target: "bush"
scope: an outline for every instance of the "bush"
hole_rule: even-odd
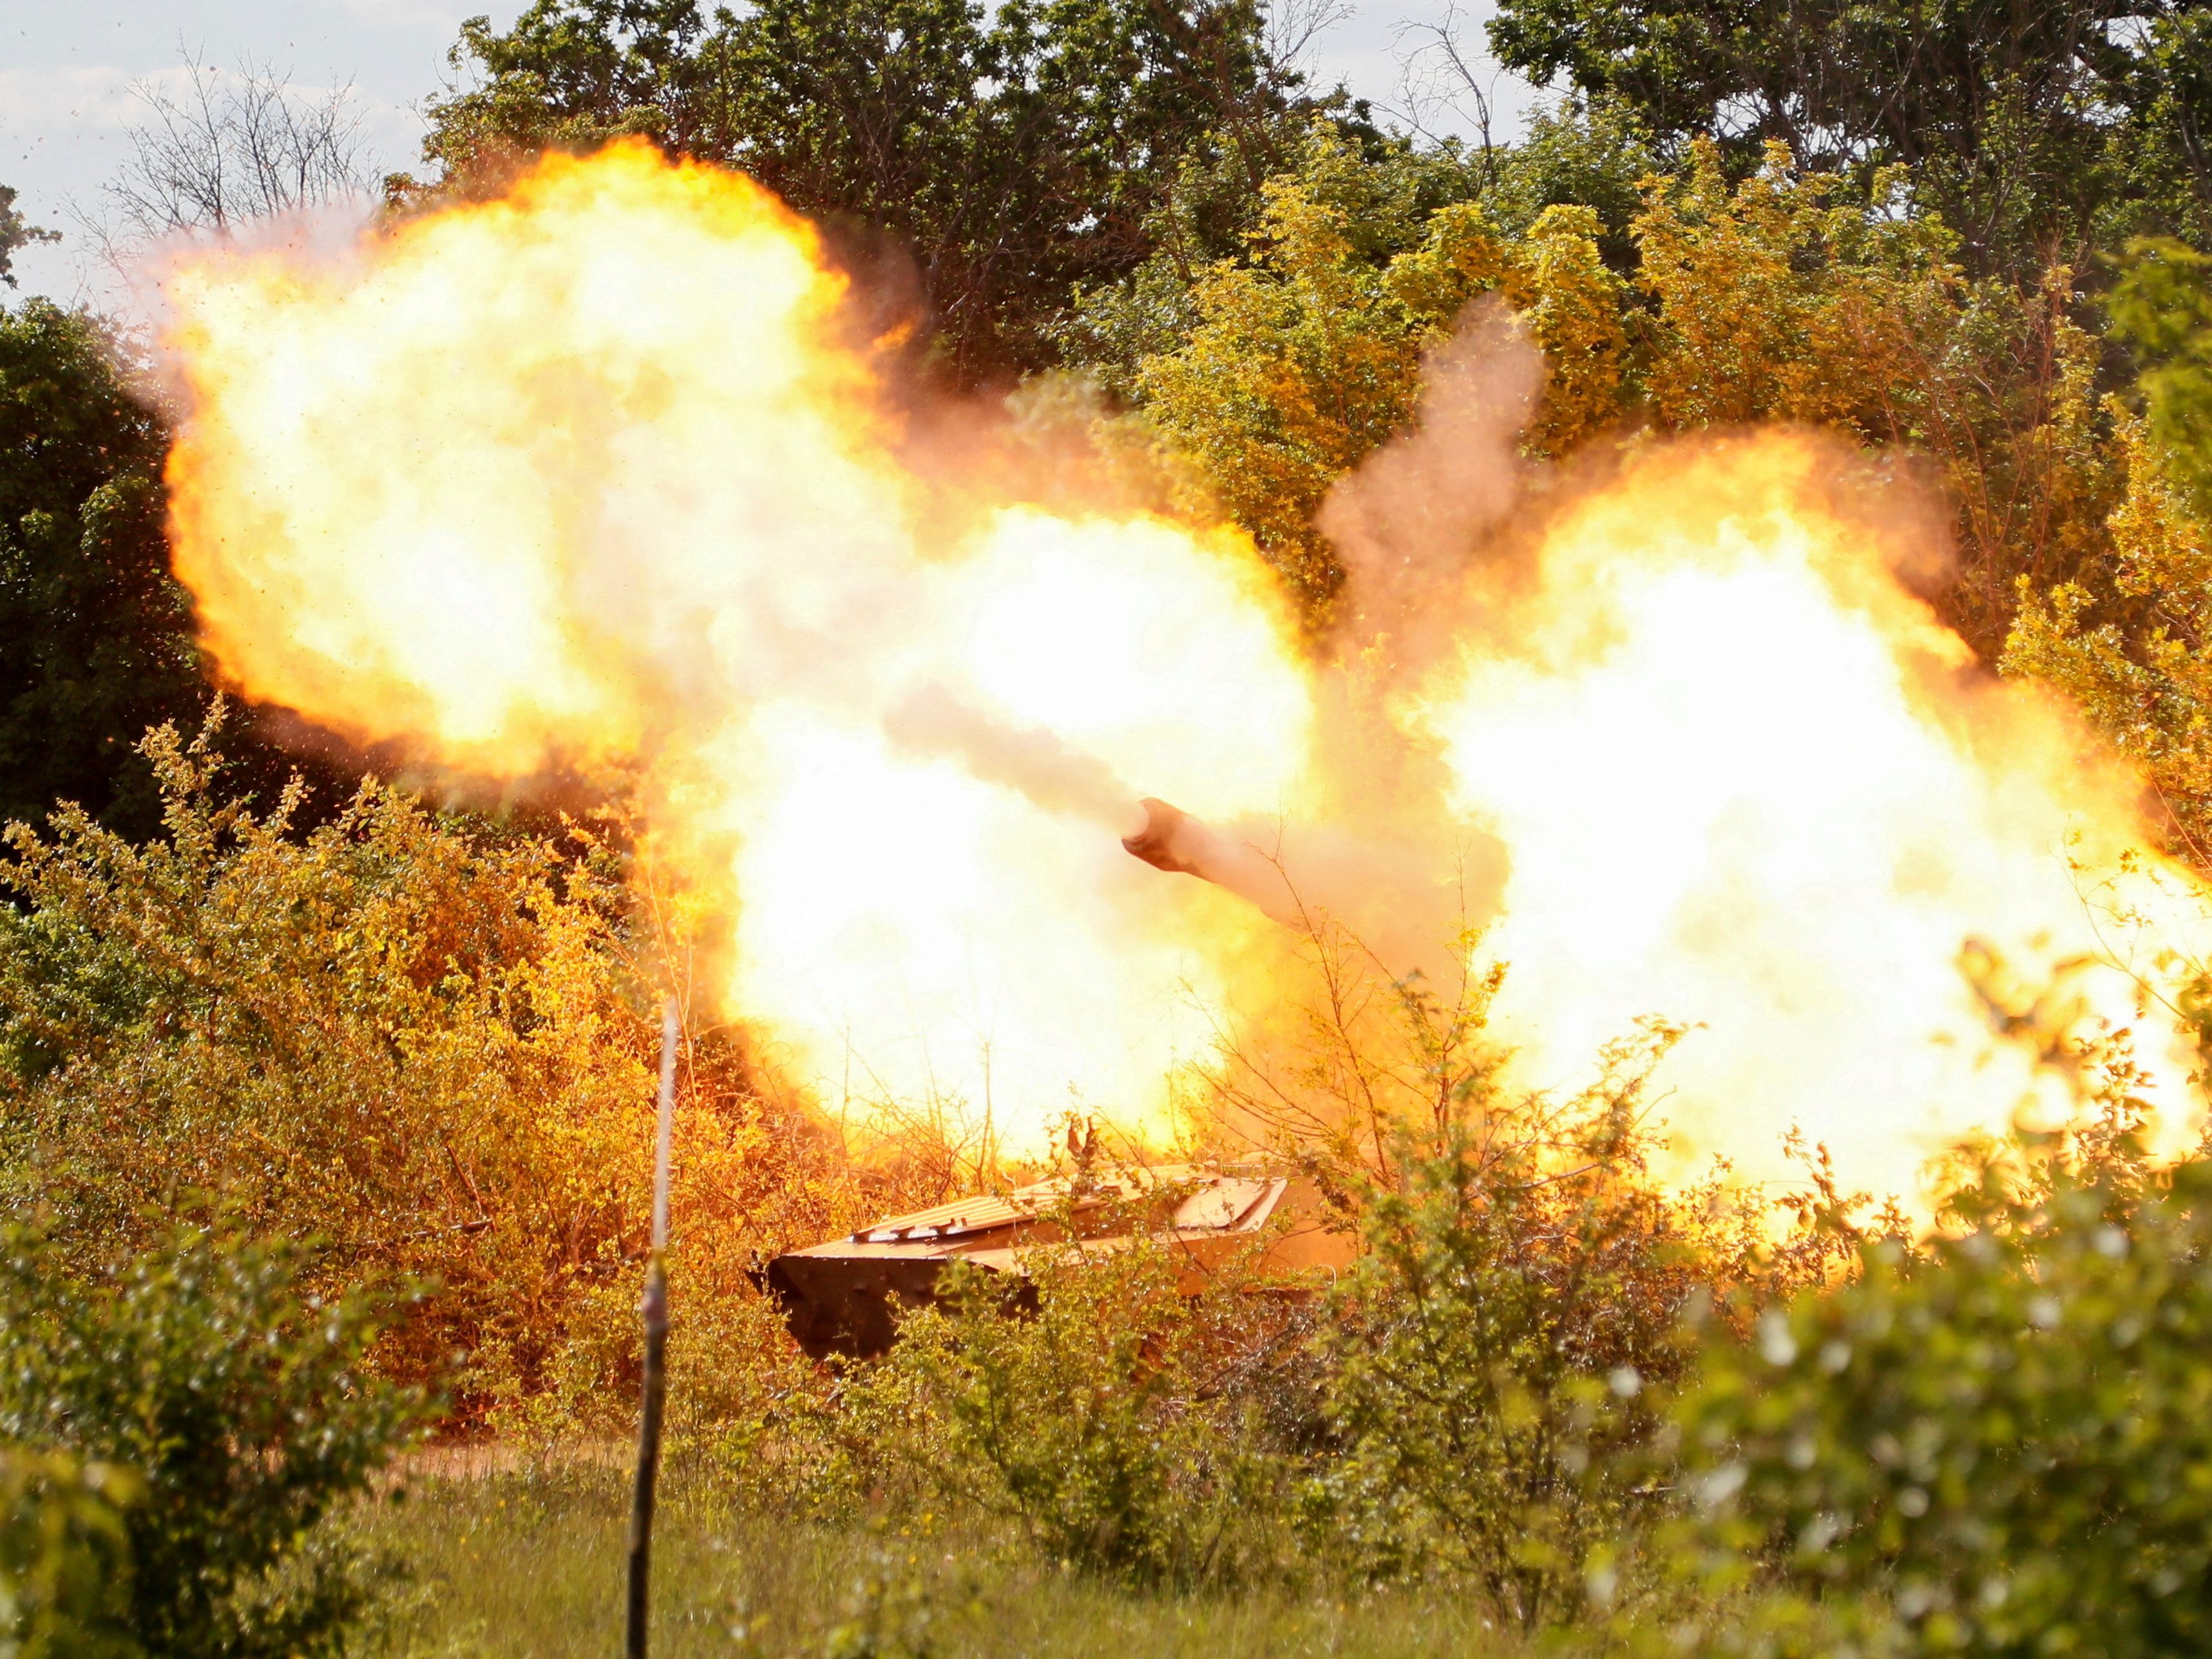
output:
[[[139,1495],[121,1513],[131,1569],[118,1620],[149,1655],[283,1659],[332,1650],[368,1606],[376,1582],[372,1565],[340,1547],[318,1525],[338,1502],[361,1492],[427,1415],[422,1395],[374,1379],[363,1364],[390,1307],[362,1293],[326,1300],[301,1290],[307,1253],[295,1245],[254,1242],[222,1225],[179,1228],[150,1250],[88,1273],[46,1236],[18,1228],[0,1234],[0,1441],[58,1448],[92,1463],[131,1470]],[[99,1565],[61,1564],[55,1583],[79,1599],[119,1560],[112,1523],[60,1482],[67,1464],[49,1462],[38,1480],[44,1501],[77,1503],[76,1516],[31,1522],[84,1540]]]
[[[2093,1651],[2108,1659],[2203,1652],[2212,1638],[2212,1164],[2191,1163],[2151,1182],[2125,1157],[2069,1166],[2046,1146],[2022,1165],[1989,1156],[1954,1199],[1955,1231],[1917,1250],[1893,1238],[1866,1244],[1854,1280],[1767,1310],[1747,1341],[1716,1340],[1679,1411],[1686,1474],[1705,1509],[1708,1563],[1741,1577],[1764,1562],[1800,1600],[1869,1592],[1852,1638],[1928,1654],[2018,1655]]]
[[[1666,1195],[1646,1175],[1645,1082],[1674,1033],[1661,1028],[1613,1051],[1595,1087],[1568,1101],[1513,1100],[1485,1091],[1437,1132],[1430,1146],[1402,1152],[1394,1182],[1369,1181],[1360,1206],[1364,1251],[1333,1298],[1328,1338],[1336,1359],[1328,1402],[1352,1455],[1327,1477],[1328,1498],[1376,1571],[1464,1571],[1480,1584],[1503,1620],[1531,1630],[1579,1612],[1585,1567],[1635,1520],[1642,1504],[1632,1451],[1649,1438],[1655,1422],[1649,1390],[1677,1376],[1686,1357],[1676,1336],[1680,1310],[1729,1264],[1699,1235],[1695,1204]]]
[[[1617,416],[1624,347],[1618,284],[1600,259],[1596,216],[1582,208],[1547,208],[1522,239],[1502,238],[1480,208],[1463,203],[1430,212],[1414,176],[1368,161],[1327,123],[1312,128],[1298,170],[1267,180],[1249,263],[1215,262],[1192,276],[1182,304],[1191,325],[1180,340],[1139,361],[1129,382],[1154,428],[1188,457],[1216,506],[1249,530],[1311,621],[1323,618],[1345,572],[1314,517],[1337,480],[1413,419],[1420,390],[1424,353],[1446,340],[1455,317],[1477,295],[1498,292],[1522,314],[1529,337],[1547,353],[1543,398],[1528,441],[1545,453],[1558,453],[1597,432]]]
[[[138,1650],[128,1634],[129,1541],[122,1512],[137,1499],[141,1487],[130,1474],[108,1464],[82,1462],[66,1455],[0,1447],[0,1659],[120,1659]]]
[[[163,727],[143,745],[160,784],[164,832],[136,842],[69,809],[41,833],[14,825],[1,848],[0,1060],[0,1202],[39,1208],[71,1244],[102,1257],[148,1243],[147,1208],[193,1188],[219,1194],[254,1231],[329,1240],[324,1268],[340,1280],[386,1274],[434,1287],[378,1352],[386,1375],[451,1386],[458,1412],[605,1430],[604,1403],[633,1378],[649,1200],[656,1024],[640,1015],[633,923],[619,852],[583,836],[556,841],[426,809],[394,788],[368,782],[310,828],[297,786],[264,811],[232,793],[212,726],[189,743]],[[704,1032],[686,1047],[677,1254],[689,1318],[743,1297],[747,1251],[816,1242],[878,1201],[834,1138],[761,1089],[732,1036]]]
[[[1651,1081],[1680,1030],[1655,1019],[1603,1053],[1592,1083],[1575,1093],[1518,1093],[1504,1083],[1504,1056],[1487,1024],[1505,969],[1480,967],[1476,936],[1463,937],[1455,983],[1384,978],[1372,955],[1333,925],[1305,941],[1315,989],[1275,1033],[1224,1054],[1210,1078],[1222,1121],[1304,1153],[1359,1229],[1364,1247],[1317,1320],[1318,1392],[1328,1432],[1306,1466],[1302,1518],[1310,1535],[1349,1571],[1370,1577],[1462,1576],[1479,1586],[1499,1620],[1526,1631],[1578,1618],[1588,1599],[1620,1600],[1626,1541],[1666,1508],[1652,1462],[1666,1390],[1694,1364],[1682,1316],[1709,1303],[1749,1309],[1829,1276],[1864,1197],[1842,1194],[1816,1151],[1803,1192],[1771,1195],[1732,1189],[1723,1167],[1700,1182],[1662,1183],[1650,1167],[1665,1133],[1653,1114]]]
[[[1139,1232],[1129,1248],[1103,1252],[1079,1243],[1037,1249],[1022,1280],[957,1265],[942,1283],[940,1305],[908,1316],[893,1352],[855,1386],[848,1435],[873,1444],[913,1486],[912,1496],[1012,1522],[1044,1557],[1080,1571],[1135,1584],[1180,1587],[1249,1580],[1284,1560],[1294,1466],[1248,1370],[1249,1360],[1297,1347],[1306,1326],[1297,1303],[1254,1294],[1245,1263],[1224,1263],[1194,1285],[1182,1281],[1196,1270]],[[1116,1218],[1109,1230],[1144,1224],[1133,1216]]]
[[[2138,385],[2151,434],[2159,442],[2177,479],[2192,491],[2199,513],[2212,513],[2212,444],[2207,416],[2212,414],[2212,256],[2169,239],[2146,239],[2129,244],[2123,274],[2109,297],[2114,333],[2133,348],[2142,367]]]

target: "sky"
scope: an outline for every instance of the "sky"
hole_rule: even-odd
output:
[[[487,12],[503,27],[527,0],[0,0],[0,182],[21,191],[17,207],[32,223],[62,231],[61,244],[26,248],[15,260],[21,291],[70,301],[93,295],[99,278],[78,220],[100,216],[101,191],[128,154],[127,131],[146,115],[133,88],[179,84],[187,55],[226,70],[250,63],[289,74],[295,88],[312,93],[350,83],[376,173],[409,168],[417,161],[422,100],[452,76],[445,58],[464,17]],[[1400,59],[1423,25],[1443,21],[1455,10],[1452,0],[1350,0],[1309,52],[1312,79],[1324,85],[1341,81],[1356,94],[1392,106],[1400,92]],[[1480,15],[1477,4],[1455,8],[1463,19]]]

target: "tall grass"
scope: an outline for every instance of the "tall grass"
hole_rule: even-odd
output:
[[[701,1479],[677,1473],[656,1531],[653,1649],[666,1659],[747,1655],[772,1659],[1277,1659],[1285,1655],[1341,1655],[1354,1659],[1516,1654],[1522,1644],[1492,1629],[1463,1589],[1405,1590],[1347,1597],[1337,1591],[1194,1596],[1131,1595],[1034,1563],[988,1534],[932,1523],[831,1528],[782,1522],[738,1509]],[[605,1658],[620,1639],[627,1475],[615,1468],[570,1464],[488,1474],[416,1473],[400,1498],[367,1504],[355,1521],[362,1540],[395,1558],[409,1581],[366,1645],[385,1659]]]

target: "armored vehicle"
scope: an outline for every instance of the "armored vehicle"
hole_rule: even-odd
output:
[[[1026,1252],[1078,1238],[1086,1251],[1111,1251],[1147,1237],[1167,1248],[1187,1294],[1196,1292],[1212,1272],[1242,1251],[1254,1252],[1256,1284],[1280,1294],[1311,1294],[1352,1258],[1349,1233],[1330,1225],[1318,1188],[1304,1176],[1247,1170],[1167,1166],[1122,1168],[1037,1182],[1000,1194],[979,1194],[872,1224],[844,1237],[775,1257],[764,1270],[765,1286],[781,1304],[793,1336],[809,1355],[868,1358],[884,1352],[896,1338],[898,1312],[933,1302],[940,1276],[953,1261],[1019,1278]]]

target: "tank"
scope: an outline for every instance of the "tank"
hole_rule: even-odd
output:
[[[941,1274],[955,1261],[1020,1279],[1025,1251],[1079,1236],[1092,1249],[1125,1247],[1143,1233],[1164,1243],[1177,1263],[1185,1291],[1194,1294],[1216,1265],[1259,1240],[1261,1282],[1282,1293],[1310,1293],[1352,1257],[1351,1237],[1326,1225],[1320,1190],[1305,1176],[1251,1169],[1164,1165],[1091,1170],[880,1220],[845,1237],[775,1257],[760,1273],[761,1285],[780,1304],[793,1336],[809,1356],[869,1358],[885,1352],[896,1339],[899,1312],[933,1303]],[[1303,927],[1304,915],[1279,865],[1265,852],[1157,798],[1145,798],[1145,827],[1121,842],[1130,854],[1164,872],[1190,875],[1231,890],[1286,927]],[[1071,1140],[1071,1151],[1087,1164],[1089,1147]]]
[[[1310,1294],[1322,1287],[1353,1256],[1353,1240],[1328,1225],[1321,1192],[1304,1176],[1255,1170],[1166,1165],[1123,1168],[968,1197],[907,1215],[887,1218],[841,1238],[775,1257],[762,1274],[765,1289],[779,1302],[794,1340],[811,1357],[875,1358],[893,1345],[900,1311],[931,1304],[945,1267],[954,1261],[1021,1279],[1025,1254],[1036,1247],[1066,1242],[1072,1229],[1091,1250],[1124,1248],[1146,1235],[1166,1245],[1186,1293],[1195,1293],[1218,1263],[1258,1243],[1261,1283],[1282,1294]]]

